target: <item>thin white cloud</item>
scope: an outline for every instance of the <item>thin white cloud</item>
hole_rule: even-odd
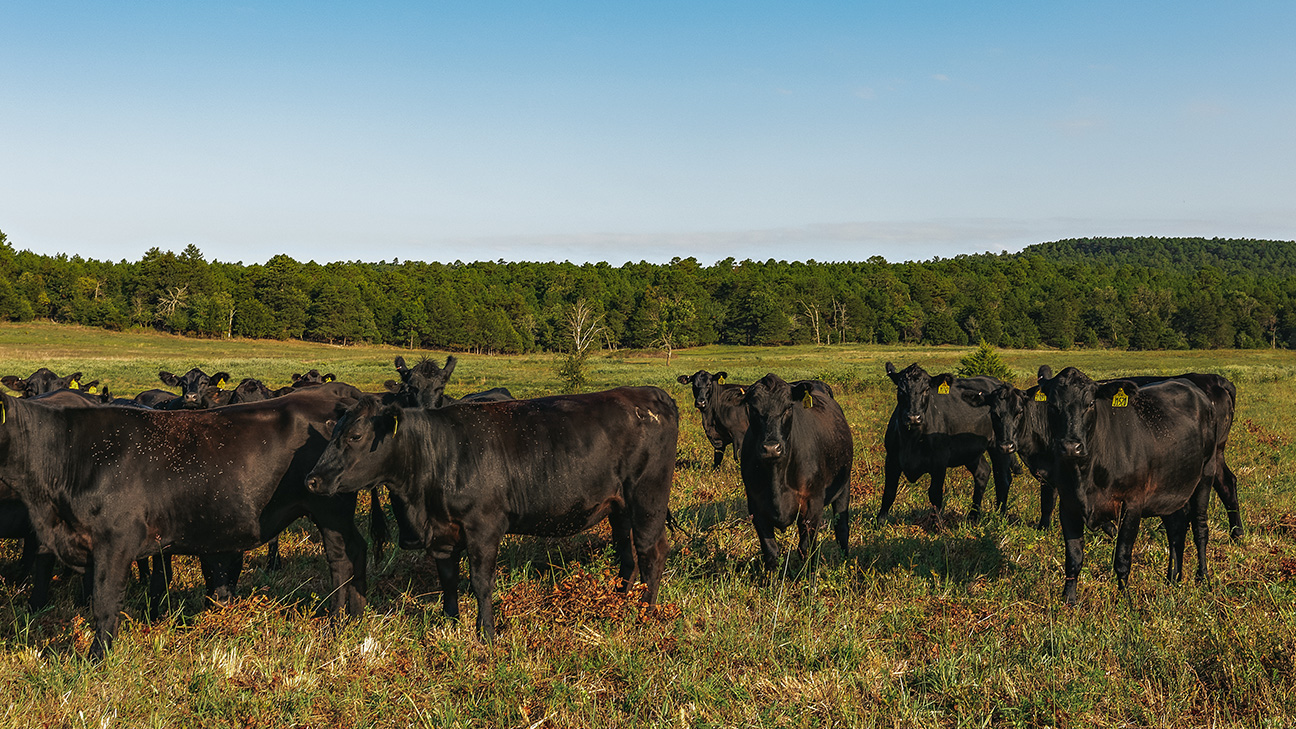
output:
[[[935,74],[930,77],[934,80],[940,82],[949,82],[950,78],[944,74]]]

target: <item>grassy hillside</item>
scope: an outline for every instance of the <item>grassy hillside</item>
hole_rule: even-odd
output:
[[[370,613],[335,628],[316,612],[330,588],[314,528],[301,521],[284,535],[285,570],[269,574],[255,552],[232,604],[208,609],[196,561],[180,558],[168,617],[152,625],[143,620],[143,588],[131,587],[126,621],[111,656],[99,666],[82,659],[90,638],[90,612],[73,604],[71,578],[56,586],[54,605],[37,615],[27,613],[25,589],[0,585],[0,701],[0,726],[875,726],[1288,725],[1296,713],[1296,481],[1290,473],[1296,433],[1296,358],[1283,351],[1103,352],[1004,351],[1025,384],[1039,365],[1076,365],[1095,375],[1221,371],[1239,384],[1239,411],[1228,454],[1239,484],[1248,536],[1241,544],[1228,543],[1225,515],[1212,501],[1209,585],[1163,583],[1165,536],[1149,520],[1137,544],[1130,591],[1121,595],[1110,577],[1112,542],[1091,534],[1077,608],[1063,606],[1059,528],[1037,533],[1038,491],[1030,477],[1017,477],[1007,516],[966,522],[971,479],[955,472],[948,483],[951,524],[936,531],[926,501],[926,482],[903,486],[890,526],[872,527],[882,485],[882,431],[895,397],[881,365],[918,361],[932,371],[950,370],[966,349],[852,347],[708,348],[680,351],[670,365],[658,354],[614,353],[593,360],[593,385],[657,384],[681,404],[681,441],[672,508],[685,530],[674,537],[658,610],[638,611],[610,593],[611,552],[606,527],[569,539],[507,538],[496,597],[504,625],[496,645],[483,647],[472,637],[473,600],[464,596],[462,626],[441,619],[436,573],[418,552],[395,553],[371,569]],[[827,543],[816,589],[799,578],[800,560],[788,561],[789,580],[766,580],[752,572],[760,554],[731,457],[716,473],[688,393],[674,376],[701,368],[729,371],[731,381],[753,381],[771,370],[789,379],[818,376],[832,383],[855,436],[852,543],[848,555]],[[157,386],[156,370],[220,369],[282,386],[291,373],[315,367],[371,391],[393,376],[391,357],[409,351],[377,347],[340,348],[294,342],[203,341],[38,324],[0,325],[0,374],[79,370],[123,394]],[[450,394],[504,385],[523,397],[557,391],[551,356],[460,356]],[[16,545],[4,543],[0,561],[16,559]]]

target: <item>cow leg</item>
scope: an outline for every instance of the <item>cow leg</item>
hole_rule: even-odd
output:
[[[1172,514],[1163,516],[1162,520],[1167,536],[1169,555],[1166,576],[1167,582],[1176,583],[1181,581],[1182,575],[1183,556],[1188,525],[1188,514],[1186,508],[1177,511]]]
[[[32,541],[38,544],[37,554],[33,562],[31,573],[32,591],[29,601],[29,610],[34,612],[43,609],[48,603],[55,564],[55,555],[39,544],[36,539],[32,537]]]
[[[768,572],[775,572],[778,567],[780,552],[775,536],[774,526],[768,517],[761,514],[754,515],[753,522],[761,548],[763,564]]]
[[[386,514],[382,503],[379,488],[370,489],[370,537],[375,564],[379,564],[384,557],[386,544],[389,540],[389,530],[387,524]]]
[[[106,545],[94,547],[95,563],[93,578],[93,610],[96,621],[96,634],[90,649],[90,657],[96,660],[101,659],[112,644],[119,625],[127,579],[132,558],[130,552],[110,541]]]
[[[812,588],[817,586],[817,578],[819,559],[819,551],[817,547],[818,532],[822,518],[823,504],[818,502],[817,509],[813,500],[808,509],[808,513],[799,514],[797,520],[799,536],[798,552],[807,568],[810,576],[810,584]]]
[[[361,614],[366,604],[367,580],[367,544],[354,523],[353,508],[348,518],[317,521],[323,540],[326,557],[330,565],[333,593],[331,600],[330,612],[335,616],[346,614],[354,616]],[[324,521],[333,522],[327,525]]]
[[[40,541],[33,531],[23,538],[23,551],[16,569],[9,573],[8,579],[17,584],[27,579],[31,574],[36,560],[40,552]]]
[[[1013,477],[1013,466],[1017,458],[1015,454],[1000,454],[991,456],[995,488],[996,506],[1001,514],[1006,514],[1008,505],[1008,499]]]
[[[1221,454],[1218,471],[1212,485],[1226,509],[1230,526],[1230,538],[1234,541],[1240,540],[1244,533],[1243,524],[1241,519],[1237,493],[1237,485],[1236,476],[1223,459]]]
[[[153,562],[152,567],[149,573],[148,604],[148,616],[150,621],[155,621],[160,617],[162,602],[166,596],[173,572],[170,554],[159,554],[151,558]],[[137,560],[137,564],[143,564],[145,560]]]
[[[1042,531],[1048,529],[1051,524],[1052,517],[1052,513],[1054,509],[1057,495],[1055,487],[1046,480],[1040,480],[1039,484],[1040,492],[1040,519],[1037,525],[1037,529]]]
[[[622,592],[628,592],[634,580],[636,569],[635,553],[631,519],[628,507],[613,508],[608,518],[612,533],[614,550],[619,563],[619,576],[620,584],[617,589]]]
[[[206,596],[215,602],[226,602],[235,596],[237,589],[237,583],[244,559],[244,552],[229,552],[203,555],[199,559],[204,576],[206,587]]]
[[[279,538],[277,536],[267,542],[267,556],[266,571],[278,571],[282,566],[282,560],[279,547]]]
[[[1114,570],[1120,590],[1126,589],[1131,568],[1132,558],[1132,548],[1136,540],[1140,525],[1141,519],[1137,514],[1131,514],[1127,506],[1123,511],[1118,530],[1114,553]]]
[[[844,556],[848,555],[849,545],[850,523],[850,514],[849,503],[850,499],[849,476],[848,468],[846,479],[847,483],[840,490],[839,495],[832,501],[834,535]]]
[[[880,508],[875,520],[879,526],[885,521],[896,499],[901,472],[901,468],[897,458],[888,451],[884,464],[884,488]]]
[[[975,522],[979,520],[981,511],[981,506],[986,486],[990,480],[993,470],[983,451],[977,457],[975,462],[967,467],[974,480],[972,508],[969,514],[969,520]]]
[[[713,470],[718,470],[722,463],[725,450],[723,448],[714,450],[713,466]]]
[[[935,469],[930,472],[930,482],[928,492],[929,500],[934,510],[936,519],[938,523],[943,523],[944,499],[944,485],[946,477],[946,470],[943,468]],[[980,487],[984,489],[984,482]],[[976,507],[974,506],[974,515],[976,512]]]
[[[1195,494],[1190,502],[1188,517],[1193,529],[1194,542],[1197,554],[1198,567],[1195,579],[1199,582],[1208,579],[1207,547],[1209,532],[1207,525],[1207,506],[1209,502],[1209,490],[1199,487],[1199,492],[1205,492]]]
[[[443,613],[448,619],[457,622],[460,616],[459,599],[460,562],[463,550],[461,546],[456,545],[449,557],[434,558],[443,595]]]
[[[1067,508],[1065,504],[1058,514],[1064,542],[1065,563],[1064,572],[1065,578],[1063,596],[1066,603],[1071,606],[1077,602],[1076,586],[1083,565],[1084,551],[1084,526],[1082,514],[1076,509]]]
[[[483,642],[492,643],[495,636],[495,625],[492,596],[496,578],[496,568],[500,541],[505,531],[504,524],[482,524],[480,530],[471,530],[465,525],[471,585],[477,602],[478,612],[476,624],[478,635]]]

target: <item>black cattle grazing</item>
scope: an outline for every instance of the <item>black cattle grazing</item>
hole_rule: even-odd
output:
[[[678,375],[678,383],[691,385],[694,399],[694,405],[701,415],[704,434],[715,449],[713,470],[721,465],[726,447],[732,442],[735,461],[740,461],[743,448],[743,440],[748,428],[747,410],[742,401],[743,386],[725,383],[726,372],[709,373],[703,369],[691,375]]]
[[[799,535],[798,551],[803,558],[811,557],[811,578],[815,579],[817,560],[816,542],[825,504],[833,507],[835,537],[844,554],[849,546],[850,475],[853,459],[853,439],[843,414],[827,385],[814,379],[790,384],[771,373],[745,389],[742,398],[750,425],[744,443],[740,467],[749,508],[760,543],[764,565],[773,572],[777,567],[779,551],[774,532],[796,523]]]
[[[310,516],[320,529],[333,580],[331,603],[334,613],[362,611],[366,586],[365,543],[354,522],[355,496],[324,497],[305,491],[305,476],[327,444],[320,431],[359,397],[354,387],[334,383],[275,400],[208,410],[167,412],[111,407],[72,409],[0,396],[0,479],[22,497],[42,542],[67,564],[82,566],[93,560],[96,636],[91,653],[98,657],[110,646],[119,622],[129,561],[154,554],[238,554],[263,544],[300,516]],[[237,564],[225,571],[233,591]]]
[[[198,368],[193,368],[180,377],[166,371],[159,371],[159,379],[166,385],[180,389],[180,395],[170,400],[149,405],[157,409],[173,410],[186,409],[202,409],[223,405],[228,398],[228,394],[224,393],[223,389],[230,379],[229,372],[219,372],[210,376]],[[141,393],[137,400],[145,394]]]
[[[60,377],[47,368],[42,367],[24,379],[13,375],[4,376],[0,381],[7,387],[20,393],[20,397],[34,397],[63,389],[81,390],[93,395],[98,394],[98,387],[99,380],[88,382],[81,382],[82,372],[77,372],[66,376]]]
[[[656,387],[623,387],[604,392],[495,403],[459,404],[437,409],[384,406],[377,397],[365,397],[336,424],[328,448],[306,481],[316,493],[354,492],[387,484],[401,529],[401,547],[425,549],[436,560],[447,616],[458,619],[459,556],[466,550],[478,609],[477,629],[483,640],[493,640],[495,629],[491,596],[500,541],[505,533],[551,536],[570,536],[608,518],[620,567],[621,589],[627,590],[637,569],[647,586],[643,600],[655,601],[668,547],[665,525],[677,451],[678,411],[671,397]]]
[[[1217,462],[1216,412],[1211,400],[1196,386],[1181,380],[1169,380],[1141,386],[1128,378],[1096,383],[1074,367],[1067,367],[1055,377],[1040,379],[1039,387],[1045,394],[1056,462],[1049,473],[1059,494],[1059,513],[1065,546],[1065,598],[1068,603],[1076,602],[1076,583],[1083,563],[1084,527],[1112,520],[1118,524],[1114,566],[1119,585],[1124,588],[1128,581],[1131,551],[1143,516],[1162,516],[1171,550],[1166,579],[1177,582],[1181,575],[1185,534],[1191,521],[1198,555],[1198,579],[1206,578],[1206,507]]]
[[[1049,471],[1054,461],[1051,430],[1048,423],[1046,395],[1036,386],[1023,391],[1004,383],[989,392],[965,391],[962,396],[971,404],[990,408],[998,448],[1005,453],[1016,453],[1040,483],[1041,516],[1036,528],[1045,529],[1050,525],[1056,497],[1056,489],[1049,480]],[[1237,389],[1230,381],[1220,375],[1192,373],[1171,376],[1141,376],[1125,378],[1141,386],[1172,380],[1181,380],[1197,386],[1211,401],[1215,409],[1216,445],[1218,467],[1211,485],[1225,506],[1230,524],[1230,536],[1239,540],[1243,534],[1237,495],[1236,477],[1226,462],[1225,451],[1234,416]],[[1051,368],[1040,367],[1040,379],[1052,378]],[[1114,528],[1104,524],[1103,530],[1115,535]]]
[[[901,473],[912,483],[925,474],[930,474],[929,499],[939,520],[944,507],[944,484],[948,467],[966,467],[975,479],[970,517],[973,521],[979,517],[985,488],[993,472],[998,509],[1005,512],[1012,478],[1012,457],[993,448],[994,434],[988,408],[971,406],[960,396],[963,391],[988,392],[1000,383],[992,377],[957,378],[947,373],[931,376],[915,362],[899,372],[887,361],[886,372],[897,387],[897,404],[889,419],[884,439],[886,454],[882,502],[877,518],[879,523],[887,517],[896,497]]]

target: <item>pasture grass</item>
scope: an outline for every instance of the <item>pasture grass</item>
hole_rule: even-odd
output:
[[[506,538],[495,597],[503,628],[495,645],[481,646],[471,634],[475,607],[464,579],[462,625],[441,618],[436,572],[418,552],[394,552],[371,568],[370,609],[362,618],[336,624],[318,614],[330,587],[314,527],[299,521],[282,538],[285,569],[267,573],[261,549],[251,554],[235,601],[208,607],[196,560],[179,557],[167,616],[152,625],[145,620],[143,586],[131,586],[126,620],[113,651],[100,665],[85,660],[93,619],[73,598],[76,577],[59,579],[50,608],[33,615],[25,608],[26,587],[0,584],[0,709],[1,726],[729,727],[916,726],[1290,726],[1296,716],[1296,501],[1292,475],[1296,358],[1282,350],[1208,352],[1002,351],[1025,385],[1040,364],[1076,365],[1095,376],[1196,371],[1222,372],[1239,384],[1239,404],[1228,457],[1238,477],[1247,537],[1234,545],[1217,499],[1211,503],[1210,583],[1167,585],[1162,578],[1167,549],[1155,519],[1143,522],[1129,591],[1119,592],[1111,578],[1112,541],[1091,533],[1077,607],[1060,602],[1062,549],[1058,527],[1036,532],[1038,489],[1027,475],[1016,478],[1007,515],[967,521],[971,481],[962,471],[947,480],[950,517],[940,529],[932,521],[924,482],[903,486],[890,524],[872,526],[882,487],[882,432],[895,397],[881,365],[917,361],[933,372],[952,370],[966,348],[845,347],[746,348],[713,346],[677,352],[670,366],[659,352],[608,352],[592,360],[592,388],[651,383],[669,390],[681,407],[681,434],[672,508],[683,530],[674,535],[658,608],[641,610],[611,591],[612,558],[606,526],[569,539]],[[731,454],[716,472],[688,392],[674,377],[700,369],[728,370],[730,382],[753,381],[771,370],[789,379],[818,376],[832,384],[855,436],[851,544],[847,554],[825,541],[817,581],[812,584],[795,555],[784,562],[785,580],[759,574],[759,552]],[[156,370],[221,369],[280,387],[292,373],[315,367],[372,392],[391,376],[395,347],[333,347],[299,342],[213,341],[32,323],[0,326],[0,374],[27,374],[44,364],[60,374],[78,370],[125,395],[157,386]],[[549,394],[559,387],[552,356],[462,356],[447,392],[456,394],[503,385],[522,397]],[[0,561],[17,559],[17,544],[5,543]]]

